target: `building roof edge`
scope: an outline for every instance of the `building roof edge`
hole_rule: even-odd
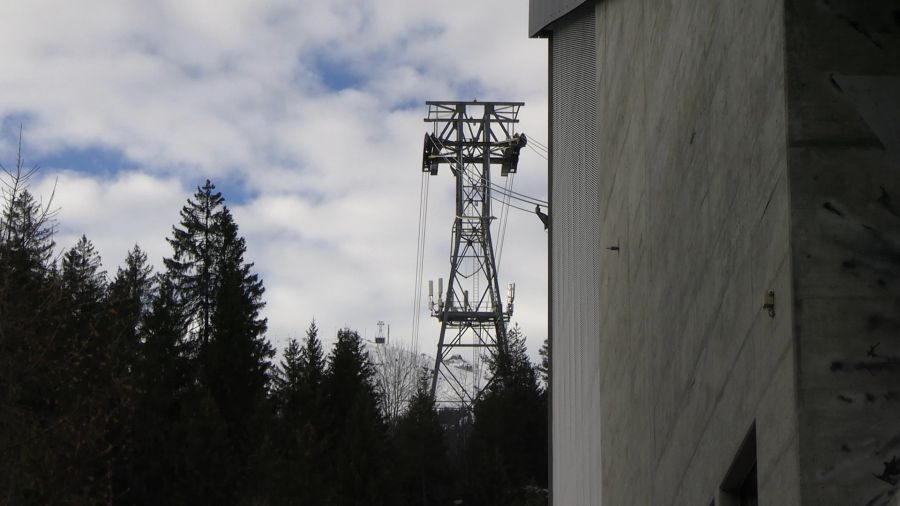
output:
[[[529,0],[529,37],[538,37],[545,36],[552,24],[556,21],[583,4],[588,0]]]

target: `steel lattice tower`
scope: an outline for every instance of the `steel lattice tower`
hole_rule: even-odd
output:
[[[433,299],[433,284],[429,282],[430,311],[441,323],[431,391],[434,398],[439,377],[445,379],[464,406],[469,407],[483,389],[477,374],[474,385],[468,385],[443,364],[456,348],[475,349],[476,354],[496,346],[498,336],[505,336],[507,324],[512,313],[514,285],[510,285],[506,312],[501,301],[490,226],[494,217],[491,213],[491,165],[500,165],[500,175],[504,177],[516,171],[519,153],[526,142],[525,136],[516,134],[514,129],[522,102],[443,102],[429,101],[426,122],[432,123],[433,131],[425,136],[422,171],[437,175],[439,164],[448,164],[455,179],[456,209],[452,232],[450,271],[446,291],[439,280],[437,304]]]

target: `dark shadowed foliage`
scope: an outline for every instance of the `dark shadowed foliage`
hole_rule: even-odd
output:
[[[29,175],[20,158],[3,182],[0,221],[0,505],[194,505],[198,504],[348,506],[442,505],[463,496],[468,504],[539,504],[546,482],[545,401],[525,352],[522,334],[515,328],[491,362],[496,379],[475,408],[474,421],[455,441],[454,468],[448,456],[448,432],[422,379],[413,395],[402,395],[386,411],[368,348],[355,330],[341,329],[327,356],[314,321],[302,341],[290,339],[276,367],[271,362],[275,354],[265,334],[263,283],[245,258],[246,245],[223,198],[208,180],[187,203],[169,241],[174,253],[154,275],[152,263],[138,245],[129,251],[110,282],[92,242],[85,236],[55,259],[53,209],[27,192]],[[398,378],[419,377],[418,360],[409,360],[409,370],[393,371]]]

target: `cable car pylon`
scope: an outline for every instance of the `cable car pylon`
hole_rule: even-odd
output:
[[[432,316],[438,319],[441,323],[431,387],[432,397],[439,402],[456,402],[469,409],[487,384],[481,386],[480,367],[475,364],[472,382],[460,377],[444,364],[456,349],[472,350],[474,359],[478,363],[483,352],[497,346],[498,339],[506,335],[506,327],[512,314],[515,291],[514,284],[508,286],[506,311],[500,297],[499,284],[491,234],[492,207],[491,184],[491,166],[500,166],[500,176],[505,177],[516,172],[520,152],[527,142],[525,135],[514,132],[522,102],[427,101],[428,113],[424,121],[431,124],[433,130],[424,139],[422,171],[436,176],[440,165],[448,165],[455,179],[456,195],[456,210],[452,228],[450,274],[445,288],[442,278],[438,280],[437,300],[434,299],[434,283],[429,280],[429,303]],[[439,378],[444,379],[455,397],[451,400],[435,398]]]

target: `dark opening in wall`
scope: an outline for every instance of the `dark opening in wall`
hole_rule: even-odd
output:
[[[743,441],[720,487],[720,506],[758,506],[757,460],[755,423]]]

